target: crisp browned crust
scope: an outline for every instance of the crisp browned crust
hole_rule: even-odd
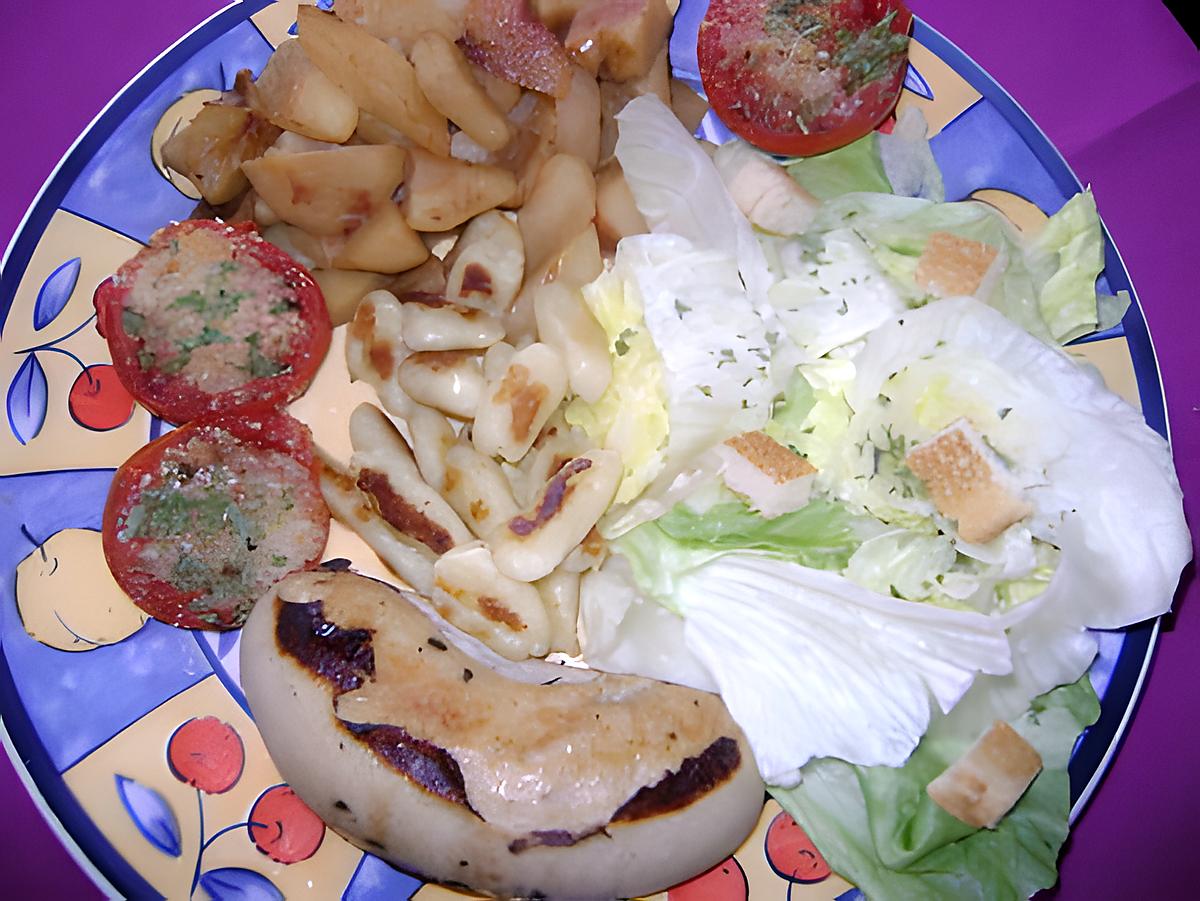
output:
[[[814,473],[818,471],[805,458],[785,447],[762,431],[749,431],[727,439],[724,443],[777,484],[783,484]]]
[[[911,450],[906,457],[907,466],[924,484],[938,511],[957,522],[959,534],[966,541],[980,543],[992,540],[1008,527],[1031,513],[1033,508],[1007,485],[999,464],[967,422],[959,421]]]
[[[387,523],[401,533],[423,544],[436,554],[442,554],[456,546],[453,538],[448,531],[396,492],[385,474],[369,469],[363,469],[355,485],[373,499],[380,515]]]
[[[973,295],[979,288],[985,275],[998,255],[997,249],[985,243],[959,237],[947,232],[935,232],[930,237],[919,259],[915,274],[917,284],[941,296]]]

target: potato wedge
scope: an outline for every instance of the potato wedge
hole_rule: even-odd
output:
[[[507,113],[511,111],[521,99],[522,91],[520,86],[494,75],[471,61],[469,65],[473,75],[490,98],[502,112]]]
[[[358,107],[348,94],[331,81],[308,57],[299,41],[290,39],[278,47],[255,82],[255,109],[278,127],[318,140],[339,143],[346,141],[353,133],[358,121]]]
[[[367,221],[347,238],[343,247],[331,260],[334,268],[361,270],[392,274],[404,271],[419,265],[429,256],[429,251],[417,233],[409,226],[396,203],[386,202],[379,205]]]
[[[247,180],[241,169],[242,163],[260,156],[279,136],[281,130],[247,108],[211,103],[204,105],[188,125],[166,141],[162,149],[164,163],[191,181],[207,203],[215,206],[232,200],[246,189]]]
[[[312,274],[324,296],[333,327],[345,324],[351,321],[360,300],[369,293],[387,285],[387,277],[375,272],[360,271],[341,269],[313,269]]]
[[[556,101],[556,149],[562,153],[570,153],[583,159],[594,171],[599,161],[601,129],[601,110],[600,89],[595,77],[576,64],[572,69],[572,77],[568,94]]]
[[[670,105],[676,116],[689,132],[695,133],[710,107],[706,99],[699,95],[690,85],[678,78],[670,78]]]
[[[511,172],[494,166],[470,164],[414,148],[410,153],[411,171],[407,178],[401,207],[408,224],[419,231],[440,232],[449,230],[484,211],[505,203],[516,191],[516,180]]]
[[[591,0],[574,16],[564,44],[577,62],[606,80],[624,82],[646,76],[660,51],[665,51],[672,24],[672,15],[664,0]]]
[[[524,241],[527,267],[535,272],[555,253],[590,223],[596,212],[596,181],[588,165],[578,157],[568,154],[557,154],[544,164],[524,205],[518,213],[518,224]]]
[[[490,151],[498,151],[509,142],[512,134],[507,119],[475,78],[466,59],[452,41],[435,32],[426,32],[416,41],[411,53],[417,81],[424,95],[435,108],[481,146]]]
[[[358,120],[354,138],[366,144],[390,144],[406,148],[416,146],[415,142],[410,139],[406,135],[377,117],[363,110],[359,110]]]
[[[645,233],[649,231],[648,225],[638,208],[618,162],[614,158],[601,167],[596,176],[596,228],[602,252],[612,253],[620,239],[629,235]]]
[[[310,59],[336,84],[350,95],[358,106],[397,129],[425,149],[444,156],[449,153],[449,132],[445,117],[430,104],[421,91],[412,66],[401,52],[374,36],[364,28],[341,20],[312,6],[301,6],[298,11],[299,39]]]
[[[588,0],[532,0],[531,4],[536,15],[551,31],[564,36],[572,21],[581,8],[587,5]]]
[[[338,0],[333,11],[342,20],[362,27],[375,37],[388,42],[408,54],[423,32],[434,32],[452,41],[462,35],[462,22],[435,0]]]
[[[378,206],[388,201],[404,178],[407,151],[388,145],[341,146],[331,150],[267,156],[243,163],[243,171],[265,203],[283,220],[316,235],[346,234],[365,222]]]

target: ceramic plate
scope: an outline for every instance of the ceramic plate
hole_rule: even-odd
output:
[[[260,740],[238,684],[238,633],[187,633],[144,618],[116,587],[103,562],[98,528],[112,471],[163,426],[134,404],[115,379],[92,317],[92,290],[160,226],[189,214],[196,202],[191,186],[163,170],[161,142],[245,68],[257,72],[294,27],[296,3],[249,0],[220,12],[169,49],[117,96],[65,157],[42,191],[9,248],[0,285],[0,386],[8,414],[0,426],[0,497],[6,514],[0,524],[0,710],[15,752],[65,831],[64,839],[122,896],[419,898],[454,895],[395,870],[328,831],[283,785]],[[973,197],[998,207],[1021,229],[1034,229],[1081,187],[1059,154],[1010,97],[956,47],[929,26],[917,20],[901,105],[920,107],[932,129],[931,147],[945,175],[947,200]],[[1103,700],[1101,718],[1081,737],[1070,766],[1073,813],[1077,816],[1114,751],[1143,681],[1158,627],[1147,623],[1103,636],[1091,678]],[[692,886],[690,898],[847,898],[859,893],[835,875],[801,884],[772,865],[768,830],[780,812],[772,802],[743,848]],[[1165,407],[1149,337],[1136,299],[1122,325],[1069,348],[1097,365],[1112,388],[1141,408],[1151,427],[1165,433]],[[345,425],[353,398],[337,341],[315,385],[293,408],[329,450],[349,454]],[[683,2],[671,47],[676,75],[695,82],[695,35],[705,3]],[[349,556],[366,572],[385,573],[376,557],[335,526],[328,557]],[[1107,240],[1103,291],[1133,290],[1115,247]],[[225,769],[200,774],[189,761],[224,746]],[[720,137],[719,123],[708,121],[708,136]]]

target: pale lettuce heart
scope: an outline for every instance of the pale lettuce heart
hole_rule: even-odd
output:
[[[813,357],[820,357],[837,347],[853,343],[884,322],[906,309],[906,304],[876,261],[866,243],[850,229],[841,229],[827,234],[823,247],[818,250],[809,249],[801,241],[781,245],[777,253],[785,276],[771,288],[768,295],[779,321],[792,339]]]
[[[734,258],[749,297],[756,308],[765,305],[766,294],[772,280],[753,228],[729,195],[714,162],[662,101],[650,93],[631,100],[617,116],[619,134],[614,152],[639,209],[655,234],[674,234],[689,240],[697,249],[716,251]]]
[[[1063,584],[1061,603],[1071,606],[1077,627],[1115,628],[1159,615],[1169,609],[1180,572],[1191,556],[1191,543],[1168,444],[1147,426],[1139,413],[1064,352],[1036,340],[994,310],[968,297],[939,301],[907,313],[873,332],[855,361],[857,375],[846,396],[855,413],[848,434],[852,437],[883,421],[910,441],[920,441],[961,416],[966,416],[1013,468],[1035,510],[1025,524],[1036,538],[1062,549],[1055,580]]]
[[[831,756],[862,765],[901,766],[929,726],[932,698],[943,712],[953,708],[979,673],[1004,674],[1011,670],[1009,644],[1002,625],[987,616],[898,600],[861,588],[839,575],[756,554],[734,552],[705,563],[677,580],[676,599],[683,613],[685,645],[712,675],[731,714],[746,733],[764,780],[775,785],[794,785],[801,767],[812,758]]]

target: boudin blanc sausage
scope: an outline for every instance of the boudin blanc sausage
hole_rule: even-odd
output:
[[[524,680],[466,650],[462,635],[426,615],[420,598],[350,572],[318,571],[287,576],[256,605],[242,635],[241,675],[247,698],[271,756],[294,791],[334,829],[356,844],[411,873],[503,897],[609,899],[650,894],[699,873],[731,853],[754,827],[763,803],[763,785],[744,737],[716,695],[636,677],[595,674],[548,664]],[[562,672],[564,679],[546,678],[546,667]]]

